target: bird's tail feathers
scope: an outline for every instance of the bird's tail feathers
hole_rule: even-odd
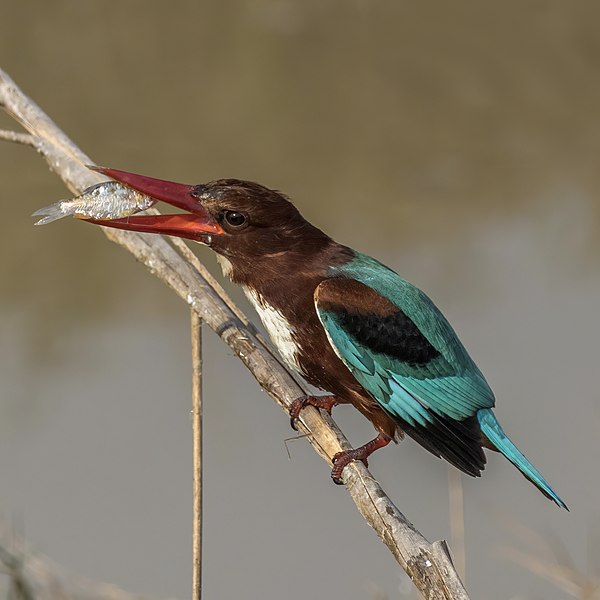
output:
[[[539,489],[542,493],[561,507],[569,510],[567,506],[538,471],[533,466],[506,435],[491,409],[481,409],[477,412],[477,416],[481,430],[484,434],[501,453],[514,465],[518,468],[521,473]]]

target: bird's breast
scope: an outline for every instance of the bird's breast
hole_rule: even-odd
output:
[[[271,305],[257,292],[251,288],[243,286],[244,291],[247,297],[257,312],[269,336],[279,352],[287,366],[298,372],[302,370],[299,363],[299,347],[295,337],[295,329],[283,315],[281,311]]]

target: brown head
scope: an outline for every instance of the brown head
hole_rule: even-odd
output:
[[[288,256],[305,257],[328,245],[331,241],[329,237],[305,220],[293,204],[281,193],[256,183],[237,179],[222,179],[203,184],[193,185],[180,184],[102,167],[91,168],[151,197],[187,211],[185,214],[131,216],[126,218],[110,220],[85,219],[90,222],[105,226],[135,231],[167,234],[190,239],[211,247],[214,251],[228,259],[235,266],[253,268],[268,261],[272,258]]]

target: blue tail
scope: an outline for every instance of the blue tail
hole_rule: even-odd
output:
[[[522,474],[541,490],[540,491],[559,506],[568,510],[566,505],[554,491],[538,471],[534,468],[520,451],[506,435],[491,409],[480,409],[477,413],[478,421],[482,432],[507,459],[520,470]]]

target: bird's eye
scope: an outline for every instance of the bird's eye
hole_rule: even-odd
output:
[[[226,223],[232,227],[237,229],[241,228],[247,224],[247,218],[245,214],[240,212],[234,211],[225,211],[223,217]]]

